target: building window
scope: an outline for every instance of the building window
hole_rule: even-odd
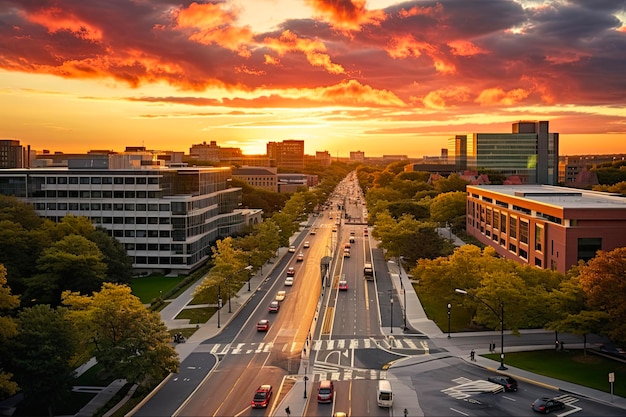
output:
[[[519,256],[527,261],[528,257],[527,251],[520,248],[519,252]]]
[[[520,220],[520,225],[519,229],[520,233],[520,242],[523,243],[528,244],[529,238],[529,225],[527,221],[524,221]]]
[[[90,184],[90,178],[88,177],[80,177],[80,184]]]
[[[589,260],[596,256],[597,251],[602,248],[602,238],[578,238],[578,260],[588,261]]]
[[[500,215],[499,212],[495,211],[494,210],[493,219],[493,228],[496,229],[500,229],[499,224]]]
[[[507,220],[506,213],[501,213],[500,216],[500,230],[504,231],[506,234],[507,226],[506,218]]]
[[[535,231],[534,242],[535,250],[538,251],[542,252],[543,250],[543,229],[544,228],[537,224],[535,226]]]
[[[515,239],[517,239],[517,218],[513,217],[510,218],[509,230],[509,234],[510,238]]]
[[[509,251],[514,252],[512,253],[517,253],[517,248],[515,244],[511,243],[509,243]]]
[[[540,267],[542,267],[542,260],[538,258],[535,257],[535,266]]]
[[[486,211],[486,225],[491,225],[492,223],[492,210],[489,208],[487,208]]]

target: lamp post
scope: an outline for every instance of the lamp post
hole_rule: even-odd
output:
[[[222,301],[220,289],[220,287],[218,284],[218,302],[217,319],[218,319],[217,328],[220,328],[220,312],[222,305]]]
[[[391,322],[391,331],[389,332],[393,333],[393,296],[394,295],[390,294],[390,300]]]
[[[504,303],[501,299],[500,304],[500,314],[490,305],[481,298],[469,293],[465,290],[459,289],[458,288],[454,291],[461,294],[470,296],[478,300],[484,304],[497,316],[500,321],[501,342],[500,365],[498,370],[504,370],[508,369],[504,364]]]
[[[229,283],[230,279],[233,276],[229,276],[226,280],[227,289],[228,299],[228,312],[231,313],[232,313],[231,304],[230,285]]]
[[[450,330],[451,312],[451,304],[449,303],[447,304],[447,308],[448,326],[448,336],[446,337],[450,338]]]
[[[248,289],[247,289],[250,293],[251,289],[250,283],[251,279],[251,273],[252,267],[251,262],[251,258],[252,257],[248,256],[248,265],[245,269],[249,270],[248,271]]]
[[[307,399],[307,382],[309,378],[305,375],[303,379],[304,381],[304,394],[303,398]]]

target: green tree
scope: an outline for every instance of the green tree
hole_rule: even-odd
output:
[[[435,181],[434,186],[437,191],[441,193],[446,193],[450,192],[459,191],[465,192],[466,186],[470,183],[463,179],[457,174],[451,174],[447,177],[441,177]]]
[[[600,311],[595,311],[583,310],[576,314],[567,314],[565,317],[558,321],[550,323],[546,326],[549,329],[561,332],[565,332],[583,336],[583,349],[585,355],[586,353],[587,334],[600,333],[603,328],[608,324],[609,316],[606,312]]]
[[[26,280],[28,287],[24,296],[34,304],[50,304],[54,306],[59,305],[61,293],[66,290],[75,291],[87,294],[99,289],[105,279],[106,265],[102,262],[103,256],[96,244],[79,235],[69,235],[56,242],[49,248],[45,250],[36,263],[40,274]]]
[[[620,343],[626,343],[626,305],[623,301],[626,297],[626,250],[626,246],[609,251],[598,251],[597,255],[579,268],[581,285],[587,297],[590,309],[606,313],[610,319],[607,326],[608,336],[614,341]]]
[[[24,392],[26,403],[35,410],[47,410],[48,414],[53,417],[55,408],[64,403],[69,395],[74,379],[74,365],[70,360],[75,356],[77,349],[76,333],[72,324],[67,318],[64,309],[60,308],[56,310],[47,305],[40,304],[21,311],[18,317],[18,334],[12,343],[13,351],[12,367],[20,386]]]
[[[109,374],[124,378],[130,382],[141,384],[147,384],[164,378],[167,374],[178,371],[179,363],[176,352],[170,344],[171,337],[160,317],[159,313],[147,310],[136,296],[132,295],[131,290],[128,286],[110,283],[104,283],[101,290],[89,296],[67,291],[62,294],[63,304],[70,309],[72,320],[80,332],[84,345]]]
[[[194,292],[194,297],[201,297],[206,293],[216,286],[220,286],[220,293],[232,296],[237,293],[241,286],[243,274],[247,265],[243,251],[234,247],[232,238],[228,237],[216,242],[216,246],[212,248],[213,252],[213,266],[209,273],[197,287]]]
[[[0,263],[0,399],[13,395],[18,391],[18,386],[16,382],[12,380],[13,374],[7,371],[7,359],[13,350],[9,346],[11,339],[17,336],[18,332],[16,322],[10,313],[19,306],[19,297],[11,293],[11,288],[7,285],[6,270],[5,266]]]
[[[436,197],[434,199],[430,205],[430,212],[431,220],[436,223],[445,224],[456,222],[458,218],[465,218],[466,210],[466,193],[464,192],[457,191],[440,194]]]

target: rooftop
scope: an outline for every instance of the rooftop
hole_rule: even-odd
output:
[[[606,209],[610,208],[621,209],[626,209],[626,198],[617,194],[585,190],[573,188],[544,185],[482,185],[478,186],[467,186],[468,192],[472,189],[479,189],[484,190],[509,197],[518,197],[522,199],[534,201],[543,204],[561,208],[599,208]]]

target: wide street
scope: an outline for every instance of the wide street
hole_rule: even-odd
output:
[[[295,252],[289,252],[277,262],[238,311],[232,311],[210,338],[196,345],[182,361],[180,373],[169,378],[132,416],[235,416],[286,415],[284,408],[289,405],[292,415],[330,416],[343,411],[349,416],[381,416],[402,415],[449,416],[533,416],[530,405],[538,396],[560,397],[566,406],[557,415],[596,416],[625,416],[626,410],[569,393],[556,392],[553,386],[520,380],[518,392],[502,392],[502,386],[486,381],[489,376],[498,375],[496,370],[478,366],[461,356],[473,349],[485,351],[494,338],[494,332],[479,333],[469,336],[448,338],[442,330],[419,331],[405,324],[408,316],[404,283],[409,279],[389,267],[381,250],[375,247],[366,223],[363,198],[354,177],[349,177],[340,184],[326,209],[294,239]],[[555,335],[544,332],[527,332],[521,337],[505,334],[505,345],[510,349],[520,346],[534,345],[540,348],[553,345]],[[390,380],[395,394],[392,408],[377,407],[376,388],[380,379]],[[267,408],[251,408],[251,402],[257,387],[266,384],[273,386],[272,395]],[[316,401],[317,389],[323,380],[333,380],[335,391],[333,401],[325,405]],[[277,313],[267,310],[279,291],[287,293]],[[365,279],[363,269],[366,262],[374,265],[375,279]],[[571,335],[560,335],[566,345],[578,345],[581,340]],[[295,268],[293,286],[284,285],[289,267]],[[269,330],[256,330],[259,320],[269,320]],[[221,316],[226,316],[229,306],[225,303]],[[349,257],[344,251],[346,243],[350,243]]]

